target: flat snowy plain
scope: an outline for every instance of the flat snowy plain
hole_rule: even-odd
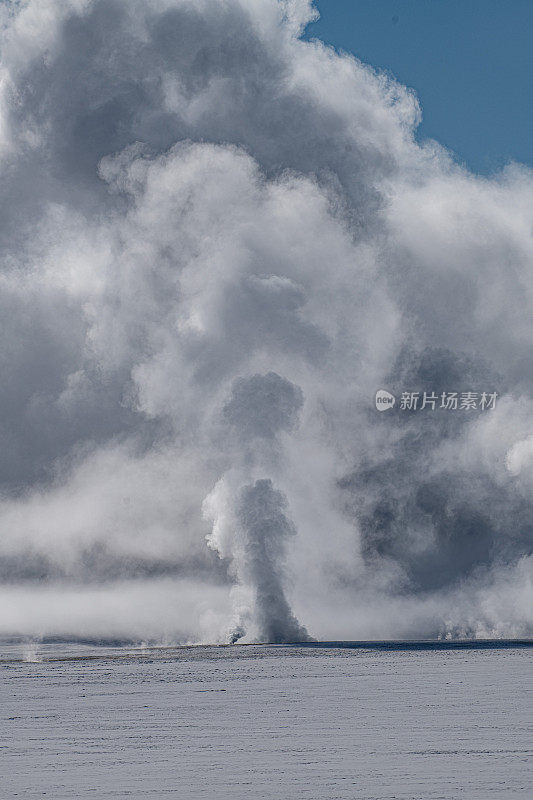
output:
[[[10,644],[0,645],[1,689],[1,798],[170,798],[222,800],[247,798],[325,800],[482,800],[533,797],[532,673],[533,648],[501,644],[497,647],[449,649],[354,647],[247,646],[138,649],[67,644],[30,645]]]

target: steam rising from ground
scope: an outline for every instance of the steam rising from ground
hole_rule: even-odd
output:
[[[287,502],[282,493],[274,489],[269,479],[261,479],[244,487],[237,496],[237,508],[229,518],[220,511],[220,505],[225,510],[236,494],[226,487],[217,487],[205,503],[214,521],[213,533],[208,539],[209,545],[231,560],[231,571],[237,582],[236,587],[232,590],[234,595],[235,618],[228,637],[232,643],[250,634],[254,641],[276,643],[305,641],[309,639],[307,631],[298,622],[291,610],[285,594],[283,577],[286,538],[297,533],[285,514]],[[221,492],[226,495],[221,503]]]
[[[438,144],[414,142],[419,110],[413,93],[350,57],[299,37],[314,13],[307,0],[32,0],[0,7],[3,29],[0,108],[1,385],[0,634],[97,636],[192,641],[376,638],[387,636],[526,636],[533,631],[533,455],[532,438],[533,178],[529,170],[514,164],[489,181],[466,172]],[[381,387],[391,392],[499,392],[492,411],[375,411],[374,394]]]

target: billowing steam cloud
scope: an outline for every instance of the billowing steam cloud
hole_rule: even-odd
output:
[[[515,164],[491,179],[474,177],[434,142],[415,143],[418,104],[413,93],[348,56],[299,37],[314,12],[308,0],[28,0],[0,6],[2,31],[0,87],[0,229],[2,338],[0,348],[0,634],[106,636],[188,641],[273,640],[401,636],[528,635],[533,631],[533,175]],[[442,393],[498,393],[494,409],[440,408]],[[436,395],[436,408],[402,409],[402,392]],[[373,403],[379,388],[396,396],[395,407],[381,414]]]
[[[294,527],[284,514],[287,504],[285,497],[273,487],[270,479],[263,479],[245,486],[237,496],[237,507],[233,514],[227,515],[228,506],[236,494],[226,486],[217,486],[206,502],[206,508],[213,514],[214,526],[208,544],[232,560],[232,570],[238,585],[232,590],[235,598],[235,618],[227,637],[233,642],[246,636],[250,625],[253,640],[273,643],[306,641],[309,637],[304,627],[299,624],[292,612],[286,598],[283,583],[283,572],[286,538],[295,533]],[[220,513],[220,505],[225,510]]]
[[[205,515],[213,521],[213,529],[207,543],[223,558],[230,559],[230,569],[238,584],[232,591],[235,602],[235,619],[229,634],[230,641],[234,642],[246,635],[251,625],[253,639],[272,643],[304,641],[310,637],[293,615],[285,595],[284,582],[285,543],[288,537],[296,532],[294,526],[286,517],[287,499],[279,490],[275,490],[270,479],[264,478],[238,488],[243,480],[235,463],[231,473],[217,485],[204,504]],[[223,414],[241,445],[243,458],[240,471],[262,469],[268,474],[275,466],[277,447],[272,451],[278,432],[291,430],[302,403],[302,391],[274,372],[235,381],[231,398],[223,410]]]

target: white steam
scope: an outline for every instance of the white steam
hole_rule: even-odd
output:
[[[0,312],[2,316],[0,411],[0,633],[194,641],[378,638],[386,636],[530,635],[533,629],[532,576],[533,529],[532,446],[533,175],[516,164],[490,179],[472,176],[435,143],[417,144],[413,136],[420,114],[414,94],[347,55],[299,37],[314,12],[308,0],[30,0],[3,9],[0,87]],[[375,411],[374,396],[380,387],[398,396],[404,391],[498,392],[494,411]]]

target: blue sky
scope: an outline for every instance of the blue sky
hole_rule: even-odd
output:
[[[453,150],[458,158],[476,172],[490,174],[512,159],[533,165],[533,45],[533,0],[316,0],[321,19],[310,26],[307,35],[352,52],[363,61],[393,74],[396,78],[416,91],[422,105],[423,121],[418,131],[419,138],[432,137]]]

